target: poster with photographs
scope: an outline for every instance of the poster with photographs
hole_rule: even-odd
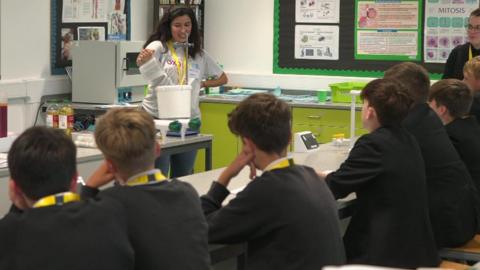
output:
[[[103,27],[78,27],[78,40],[87,40],[104,41],[105,39],[105,28]]]
[[[53,56],[51,66],[52,74],[65,74],[65,67],[71,66],[72,62],[71,51],[75,43],[79,40],[95,40],[99,41],[112,40],[130,40],[130,0],[52,0],[51,5],[52,10],[51,15],[52,36],[51,40]]]
[[[114,12],[109,15],[109,24],[108,39],[111,40],[125,40],[126,38],[126,15],[121,13]]]
[[[61,47],[60,60],[62,63],[66,63],[71,60],[71,49],[74,44],[74,29],[72,28],[62,28],[61,31]]]

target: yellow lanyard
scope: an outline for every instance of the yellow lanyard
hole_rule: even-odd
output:
[[[294,163],[293,159],[289,158],[290,159],[286,159],[279,162],[266,170],[266,171],[270,171],[278,169],[286,168],[294,165]]]
[[[144,184],[149,183],[159,182],[165,180],[166,178],[160,171],[156,171],[156,172],[139,176],[134,179],[127,181],[126,185],[131,186],[140,185]]]
[[[472,45],[470,45],[469,48],[469,56],[468,60],[471,60],[473,58],[472,49]]]
[[[65,193],[61,193],[47,196],[40,199],[33,205],[34,208],[45,207],[54,205],[59,206],[71,202],[79,201],[81,197],[77,194],[72,192],[63,192]]]
[[[185,84],[185,76],[187,69],[187,60],[188,54],[186,55],[184,55],[182,64],[181,66],[175,48],[173,47],[173,43],[171,40],[167,42],[167,45],[170,51],[175,62],[176,68],[177,66],[178,79],[178,83],[181,85]]]

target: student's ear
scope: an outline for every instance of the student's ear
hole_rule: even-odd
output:
[[[9,181],[9,196],[12,203],[14,205],[18,208],[22,210],[24,210],[30,207],[25,199],[26,197],[21,189],[12,178]]]
[[[13,179],[10,179],[9,182],[9,194],[11,201],[13,201],[15,200],[11,197],[14,197],[23,193],[19,187],[18,187]]]
[[[442,105],[438,106],[437,107],[437,111],[440,115],[445,116],[445,115],[449,115],[449,112],[446,106]]]
[[[159,141],[155,141],[155,157],[158,158],[160,156],[161,152],[161,147],[159,143],[157,142]]]
[[[371,120],[375,120],[377,119],[377,115],[375,109],[373,107],[369,106],[368,105],[366,112],[366,119]]]
[[[105,158],[105,162],[107,166],[109,172],[114,174],[118,172],[118,168],[117,167],[113,162],[112,160]]]
[[[72,178],[70,183],[70,187],[69,189],[70,191],[75,193],[77,190],[77,183],[78,175],[78,171],[76,171]]]
[[[251,139],[244,137],[242,137],[243,144],[244,150],[253,152],[254,153],[255,153],[256,147],[256,146]]]

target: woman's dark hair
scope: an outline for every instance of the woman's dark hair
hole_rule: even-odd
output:
[[[193,58],[198,54],[202,52],[203,45],[201,39],[197,21],[194,13],[192,9],[188,7],[184,7],[180,8],[177,8],[167,11],[161,19],[158,24],[155,31],[152,33],[142,48],[146,48],[146,46],[152,42],[157,40],[161,41],[164,46],[165,50],[167,50],[166,42],[172,39],[171,25],[173,20],[178,17],[186,15],[190,18],[192,25],[191,33],[188,38],[188,43],[193,43],[193,47],[189,47],[189,56]]]
[[[480,8],[478,8],[474,10],[470,13],[470,17],[480,17]]]

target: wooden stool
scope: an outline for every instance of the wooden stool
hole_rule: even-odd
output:
[[[464,245],[460,247],[454,248],[444,248],[440,250],[439,254],[441,258],[450,259],[463,260],[472,261],[476,261],[476,262],[480,261],[480,234],[477,234],[473,239],[469,241]]]
[[[455,262],[447,261],[443,260],[439,266],[439,268],[444,269],[462,270],[465,270],[469,268],[471,266],[464,264],[457,263]]]

